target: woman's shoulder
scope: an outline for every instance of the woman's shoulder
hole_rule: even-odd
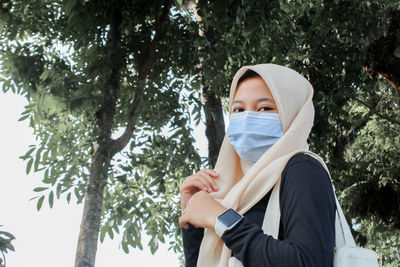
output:
[[[305,153],[299,153],[297,154],[296,154],[290,158],[285,167],[284,170],[292,167],[295,165],[299,164],[303,165],[307,165],[321,168],[325,170],[324,168],[319,161],[310,155]]]
[[[295,155],[289,160],[284,169],[282,173],[282,184],[287,184],[303,186],[309,185],[320,186],[331,186],[331,181],[329,175],[327,171],[321,163],[313,157],[304,153],[300,153]]]

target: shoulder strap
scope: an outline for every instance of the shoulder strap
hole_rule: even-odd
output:
[[[262,228],[265,234],[271,234],[274,238],[278,238],[279,226],[280,219],[279,196],[280,178],[278,182],[274,187],[268,203],[266,212],[264,218]],[[338,200],[336,196],[335,189],[332,182],[333,190],[336,204],[335,227],[335,236],[336,250],[345,245],[350,246],[355,246],[355,242],[351,233],[350,228],[346,220]],[[320,162],[324,167],[327,171],[330,178],[330,174],[327,167],[321,158],[317,155],[311,152],[305,152],[305,154],[312,156]]]
[[[351,246],[355,246],[355,243],[348,224],[346,220],[343,212],[336,196],[335,189],[331,180],[332,185],[335,198],[336,205],[335,228],[335,239],[336,247],[337,249],[345,245]],[[324,161],[317,154],[310,152],[305,152],[305,154],[307,154],[313,157],[319,161],[326,170],[329,176],[330,177],[331,177],[330,173]]]
[[[348,225],[340,205],[336,196],[336,194],[334,189],[333,187],[336,204],[335,233],[336,245],[336,249],[338,249],[343,246],[347,245],[348,246],[355,246],[355,242],[351,233],[351,231],[349,225]]]

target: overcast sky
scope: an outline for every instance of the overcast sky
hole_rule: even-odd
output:
[[[25,170],[26,164],[18,157],[26,153],[29,144],[35,144],[35,139],[28,125],[28,121],[17,122],[27,103],[24,97],[9,93],[5,94],[0,91],[0,163],[1,168],[0,191],[0,225],[4,225],[0,229],[14,234],[17,238],[12,242],[17,251],[6,253],[7,267],[69,267],[74,266],[75,254],[83,205],[78,206],[72,203],[68,205],[64,199],[55,202],[53,209],[49,208],[48,202],[45,201],[39,213],[36,209],[36,201],[27,201],[35,195],[32,189],[41,185],[41,175],[35,174],[26,175]],[[98,245],[96,267],[108,267],[113,266],[124,267],[133,266],[137,267],[146,266],[178,266],[177,255],[167,250],[167,246],[161,246],[155,255],[151,255],[149,248],[145,246],[143,251],[131,249],[129,254],[125,254],[119,247],[118,240],[111,241],[106,237],[105,242]],[[197,135],[201,135],[205,128],[199,130]],[[205,148],[204,139],[199,142]]]

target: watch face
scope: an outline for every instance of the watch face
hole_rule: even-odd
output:
[[[218,217],[218,220],[227,227],[229,227],[231,226],[242,218],[242,216],[238,213],[232,209],[230,209]]]

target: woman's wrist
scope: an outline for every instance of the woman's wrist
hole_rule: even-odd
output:
[[[219,205],[212,209],[212,212],[210,212],[209,222],[207,226],[207,228],[214,229],[215,227],[216,221],[218,216],[219,216],[228,210],[228,209],[223,206],[222,205],[218,203]]]
[[[185,207],[182,211],[182,215],[179,220],[182,227],[186,228],[189,223],[197,227],[207,228],[214,229],[216,218],[227,210],[224,206],[210,196],[207,192],[203,191],[199,191],[192,196],[190,198],[186,203]]]

